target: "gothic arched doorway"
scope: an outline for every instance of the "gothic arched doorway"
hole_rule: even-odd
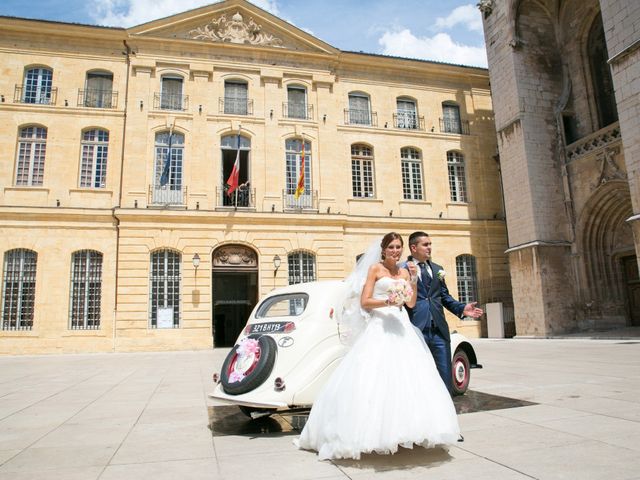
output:
[[[226,245],[216,249],[212,254],[212,275],[213,339],[214,347],[224,347],[233,346],[235,341],[245,324],[258,299],[258,265],[256,252],[248,247],[241,245]]]

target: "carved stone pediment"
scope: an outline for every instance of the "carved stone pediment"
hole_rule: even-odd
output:
[[[213,255],[213,268],[236,269],[257,269],[258,266],[256,253],[252,250],[250,248],[239,245],[222,246],[216,250]]]
[[[262,46],[267,46],[283,48],[283,40],[261,30],[262,26],[258,24],[250,17],[246,22],[240,12],[236,12],[229,20],[225,13],[213,19],[204,26],[193,29],[189,32],[189,37],[193,39],[205,40],[209,40],[213,42],[225,42],[239,44],[248,44]]]

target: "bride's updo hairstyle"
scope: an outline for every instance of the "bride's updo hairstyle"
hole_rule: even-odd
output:
[[[395,232],[389,232],[382,238],[381,245],[381,257],[383,261],[385,258],[384,250],[388,247],[391,242],[397,239],[400,240],[401,246],[403,246],[404,245],[403,240],[401,235]]]

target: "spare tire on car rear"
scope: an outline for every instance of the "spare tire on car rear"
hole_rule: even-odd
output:
[[[270,375],[274,366],[277,349],[276,341],[271,337],[266,335],[251,335],[233,347],[227,356],[223,364],[221,374],[221,381],[224,391],[231,395],[239,395],[253,390],[262,384]],[[248,344],[251,348],[246,348]]]

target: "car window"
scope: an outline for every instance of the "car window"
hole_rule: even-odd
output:
[[[259,307],[256,314],[256,318],[282,317],[293,316],[300,316],[304,311],[308,303],[308,294],[304,293],[294,293],[292,294],[280,295],[268,298]]]

